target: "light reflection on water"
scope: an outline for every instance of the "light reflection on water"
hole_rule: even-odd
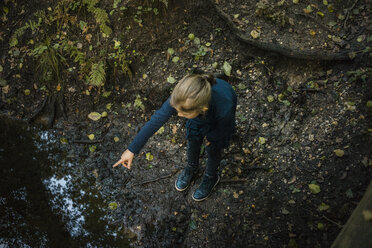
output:
[[[96,178],[76,161],[66,158],[65,152],[61,150],[59,137],[55,132],[41,131],[34,128],[25,127],[23,123],[13,121],[0,117],[0,174],[0,248],[5,247],[58,247],[62,245],[66,247],[129,247],[129,241],[125,236],[123,226],[111,224],[113,219],[112,212],[108,207],[109,199],[104,199],[96,185]]]

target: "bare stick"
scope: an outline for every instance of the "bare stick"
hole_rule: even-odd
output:
[[[99,143],[103,142],[102,138],[101,140],[73,140],[72,143],[87,144],[92,144]]]
[[[344,227],[343,226],[336,222],[323,215],[322,217],[332,223],[336,225],[340,228]]]

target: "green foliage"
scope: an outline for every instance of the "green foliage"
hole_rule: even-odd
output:
[[[100,25],[100,29],[104,36],[108,36],[112,33],[112,29],[106,24],[110,22],[107,12],[104,9],[96,7],[95,6],[98,2],[98,0],[83,0],[83,4],[86,4],[87,6],[88,11],[92,13],[93,14],[95,18],[97,23]]]
[[[21,38],[28,30],[31,34],[31,39],[27,45],[31,47],[26,52],[36,60],[37,69],[40,80],[46,82],[49,90],[57,85],[63,83],[61,75],[66,72],[72,72],[77,68],[79,75],[79,79],[93,86],[103,86],[106,80],[106,70],[107,58],[112,59],[114,64],[114,75],[120,71],[132,78],[132,73],[129,66],[131,62],[127,57],[127,53],[128,45],[124,50],[120,46],[120,41],[118,46],[112,47],[108,44],[112,42],[111,40],[100,40],[95,47],[91,41],[95,37],[95,28],[100,30],[99,35],[107,38],[112,34],[112,30],[109,26],[110,20],[107,11],[100,7],[100,0],[59,0],[55,5],[51,5],[47,12],[43,11],[37,11],[30,19],[25,21],[23,26],[15,30],[9,41],[11,47],[16,47],[22,42]],[[124,1],[121,0],[113,0],[113,7],[115,9]],[[91,14],[88,20],[86,16],[87,12]],[[83,35],[77,36],[71,34],[81,33]],[[90,42],[89,51],[87,48],[87,42]],[[152,11],[152,7],[145,10]],[[94,49],[96,52],[90,52]]]
[[[361,79],[364,82],[366,82],[366,79],[370,77],[372,74],[372,68],[361,68],[354,71],[348,71],[347,74],[349,77],[350,82],[352,82],[357,81]]]
[[[61,62],[65,62],[64,57],[59,53],[58,48],[58,44],[53,46],[52,47],[50,39],[46,39],[44,42],[35,47],[32,52],[33,56],[37,59],[38,63],[37,69],[40,70],[40,74],[41,80],[48,83],[54,81],[58,83],[61,82],[60,72],[61,66]]]
[[[102,60],[100,62],[92,64],[90,73],[89,74],[89,84],[95,86],[102,86],[104,85],[106,72],[105,71],[105,66]]]

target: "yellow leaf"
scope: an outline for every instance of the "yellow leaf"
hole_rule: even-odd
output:
[[[106,111],[104,111],[103,113],[102,111],[101,117],[107,117],[107,115],[108,115]]]
[[[94,121],[96,121],[100,119],[101,118],[101,114],[97,112],[92,112],[88,115],[88,119],[89,118]]]
[[[316,31],[312,30],[311,29],[309,33],[311,33],[309,34],[313,36],[316,35]]]
[[[23,91],[25,92],[24,93],[26,96],[30,95],[30,91],[31,90],[27,89]]]
[[[56,90],[59,91],[61,90],[61,85],[58,83],[57,87],[56,85]]]
[[[256,39],[260,37],[260,32],[259,32],[256,30],[252,30],[251,33],[250,33],[253,38]]]
[[[266,143],[267,139],[263,137],[259,137],[259,138],[258,142],[262,145]]]
[[[117,209],[118,205],[116,202],[113,202],[109,203],[109,207],[112,211],[113,210]]]
[[[149,152],[147,153],[146,154],[146,158],[148,161],[152,161],[153,159],[153,155]]]
[[[120,140],[118,137],[114,137],[114,141],[117,142]]]
[[[89,140],[93,140],[95,137],[95,135],[93,134],[89,134],[91,135],[88,135]]]
[[[344,151],[340,149],[335,149],[334,152],[336,155],[336,156],[341,157],[345,156],[344,155]]]

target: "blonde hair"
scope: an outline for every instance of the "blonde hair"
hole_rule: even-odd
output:
[[[172,92],[170,102],[171,106],[175,108],[180,111],[187,113],[202,113],[208,108],[209,104],[211,98],[212,86],[215,82],[215,78],[210,74],[192,74],[188,75],[181,79]]]

